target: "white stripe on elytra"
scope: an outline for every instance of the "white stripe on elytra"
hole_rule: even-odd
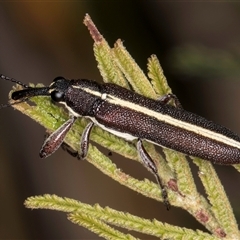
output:
[[[80,88],[85,91],[96,96],[100,97],[106,101],[112,104],[117,105],[128,108],[141,113],[155,118],[160,121],[167,123],[176,127],[181,128],[188,131],[193,132],[204,137],[224,143],[230,146],[235,147],[240,149],[240,142],[237,141],[226,136],[222,134],[218,133],[212,131],[196,125],[186,122],[180,120],[172,117],[168,115],[160,113],[155,111],[139,105],[119,98],[111,95],[112,94],[101,93],[85,87],[75,86],[72,87],[76,88]],[[109,131],[110,130],[106,128],[106,130],[108,130]]]

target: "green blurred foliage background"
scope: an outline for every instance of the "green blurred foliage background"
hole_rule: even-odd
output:
[[[27,83],[43,83],[47,85],[57,76],[61,75],[67,78],[87,78],[101,81],[101,77],[97,69],[92,50],[93,42],[86,28],[82,23],[85,13],[89,14],[110,45],[119,38],[123,40],[126,47],[145,72],[147,59],[153,53],[158,56],[170,85],[181,101],[185,109],[197,113],[226,126],[240,134],[239,94],[240,90],[239,56],[240,52],[240,7],[240,3],[206,2],[117,1],[71,1],[31,2],[0,2],[0,72],[6,75]],[[48,159],[39,160],[38,153],[44,138],[44,129],[18,112],[8,108],[0,111],[0,191],[1,195],[0,208],[0,239],[96,239],[95,235],[67,221],[64,214],[50,211],[32,211],[24,208],[23,203],[27,197],[46,193],[77,199],[90,204],[97,203],[151,219],[155,218],[162,221],[190,228],[205,230],[191,216],[180,209],[173,208],[168,213],[162,204],[138,195],[110,180],[87,162],[79,162],[60,149]],[[239,221],[239,205],[240,193],[237,188],[240,179],[236,171],[230,167],[216,166]],[[112,160],[126,172],[140,179],[145,177],[155,180],[140,164],[119,157],[113,153]],[[0,102],[5,104],[12,84],[2,81],[0,89]],[[198,172],[193,165],[193,171]],[[143,239],[145,236],[137,235]]]

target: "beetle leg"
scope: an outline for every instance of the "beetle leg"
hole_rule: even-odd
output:
[[[66,143],[63,142],[61,146],[63,150],[70,154],[71,156],[76,157],[80,160],[84,160],[84,158],[86,158],[88,152],[89,144],[89,139],[92,127],[94,126],[94,123],[92,122],[90,122],[86,127],[83,132],[81,137],[80,144],[80,151],[77,151],[75,150],[70,146]]]
[[[158,99],[158,101],[162,102],[164,104],[168,104],[172,99],[174,103],[174,105],[178,108],[182,108],[182,106],[179,100],[176,95],[175,95],[171,93],[170,93],[168,94],[167,94]]]
[[[91,121],[86,127],[83,132],[81,137],[80,146],[80,152],[78,157],[80,158],[78,159],[83,159],[87,156],[89,145],[89,139],[92,128],[94,125],[93,121],[92,123]]]
[[[73,116],[61,126],[46,139],[45,142],[44,142],[39,154],[41,158],[45,158],[49,156],[53,153],[59,148],[63,141],[66,135],[69,131],[74,123],[76,121],[77,117]]]
[[[64,141],[61,146],[61,148],[72,156],[77,158],[80,159],[78,151],[75,150],[70,146],[66,143]]]
[[[162,190],[162,195],[163,201],[168,211],[170,208],[170,204],[168,198],[167,191],[161,179],[158,174],[157,168],[154,162],[151,158],[150,156],[145,149],[142,143],[141,139],[138,139],[137,144],[137,149],[143,164],[155,177],[159,186],[160,186],[161,192]]]

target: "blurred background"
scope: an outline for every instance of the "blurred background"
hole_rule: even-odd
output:
[[[48,85],[56,76],[64,76],[68,78],[87,78],[102,81],[93,54],[92,46],[93,42],[86,28],[82,23],[85,13],[89,14],[111,46],[120,37],[130,53],[146,73],[147,58],[152,54],[157,54],[173,92],[178,96],[184,108],[226,126],[240,134],[240,113],[239,109],[240,95],[240,3],[207,3],[144,1],[53,1],[51,2],[0,2],[0,73],[27,83],[41,83]],[[174,207],[168,213],[163,204],[134,193],[105,176],[86,161],[79,162],[60,149],[49,158],[42,160],[37,156],[44,139],[45,130],[30,119],[11,108],[4,108],[0,113],[0,233],[0,239],[97,239],[96,235],[68,221],[64,214],[47,210],[29,210],[22,205],[26,197],[48,193],[76,199],[89,204],[96,203],[140,216],[194,229],[206,230],[187,213]],[[215,166],[234,208],[238,223],[240,219],[240,191],[238,191],[239,175],[232,167]],[[113,156],[114,162],[127,173],[131,174],[140,179],[147,178],[154,180],[151,174],[138,163]],[[0,103],[6,103],[12,84],[1,80],[0,91]],[[193,171],[197,176],[197,169],[192,165]],[[148,237],[135,234],[143,239]]]

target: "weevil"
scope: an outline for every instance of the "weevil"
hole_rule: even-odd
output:
[[[50,96],[53,101],[64,105],[69,112],[69,119],[46,139],[40,151],[40,157],[45,158],[49,156],[57,150],[63,142],[66,135],[78,117],[85,117],[91,120],[82,133],[79,150],[79,156],[83,159],[87,156],[89,143],[89,137],[94,124],[109,132],[128,141],[136,140],[136,147],[143,165],[153,173],[161,189],[164,202],[168,209],[171,207],[167,197],[167,192],[158,173],[156,165],[143,146],[143,141],[147,141],[160,146],[178,151],[185,154],[201,158],[212,162],[216,164],[223,164],[228,165],[240,163],[240,137],[227,128],[217,124],[193,113],[184,110],[175,95],[169,94],[158,100],[154,100],[143,96],[132,91],[111,83],[106,83],[100,84],[95,81],[86,79],[70,80],[60,77],[55,78],[51,84],[47,87],[33,88],[15,79],[0,75],[1,79],[11,81],[23,86],[23,90],[13,92],[11,98],[15,101],[13,104],[26,101],[32,97],[37,96]],[[175,100],[176,106],[168,104],[171,99]]]

